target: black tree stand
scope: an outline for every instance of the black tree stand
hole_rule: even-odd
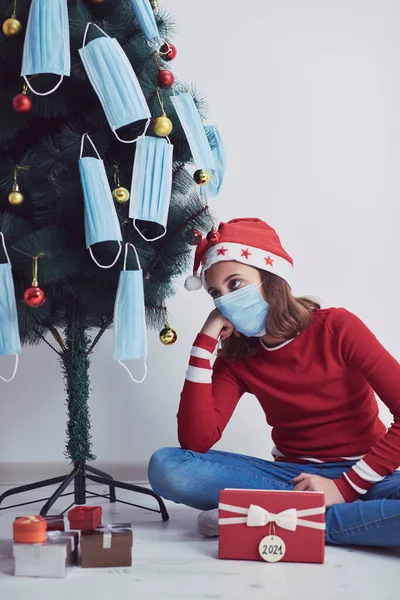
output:
[[[86,504],[87,498],[100,497],[108,499],[113,503],[117,501],[135,507],[159,513],[164,521],[168,520],[169,516],[162,498],[151,490],[144,487],[115,480],[112,476],[89,465],[88,462],[95,458],[91,453],[90,418],[88,405],[89,389],[89,376],[90,356],[95,346],[110,323],[109,319],[93,341],[87,336],[84,325],[80,323],[72,311],[72,317],[65,331],[65,340],[63,340],[56,330],[51,330],[53,336],[60,345],[60,351],[44,340],[59,355],[64,376],[67,395],[68,416],[69,416],[67,429],[68,439],[66,453],[74,466],[73,470],[66,476],[60,476],[16,487],[6,491],[0,497],[0,509],[3,510],[40,502],[46,501],[40,511],[40,515],[45,516],[60,497],[74,495],[74,501],[62,511],[62,515],[73,506]],[[1,505],[4,500],[11,496],[58,484],[60,484],[50,497],[3,507]],[[158,502],[159,510],[117,499],[116,494],[116,488],[122,489],[152,497]],[[88,480],[109,487],[109,494],[100,494],[87,489]],[[74,492],[64,493],[68,486],[74,483]]]

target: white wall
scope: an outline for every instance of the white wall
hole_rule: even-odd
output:
[[[392,353],[400,359],[397,304],[400,293],[398,274],[400,211],[400,181],[398,175],[400,156],[400,90],[399,86],[400,40],[398,33],[400,3],[389,0],[254,0],[243,5],[227,0],[162,0],[162,5],[174,14],[179,27],[178,58],[171,66],[183,80],[194,81],[210,102],[209,123],[218,123],[228,151],[228,168],[222,196],[212,204],[220,219],[242,216],[260,216],[276,227],[288,249],[295,257],[297,280],[295,292],[319,295],[326,305],[342,305],[360,315]],[[145,463],[153,451],[163,445],[176,445],[176,412],[191,344],[212,305],[205,293],[189,294],[181,287],[176,298],[169,303],[171,322],[181,335],[175,347],[164,348],[153,331],[150,335],[149,376],[144,385],[134,385],[111,356],[111,334],[107,335],[93,357],[91,402],[94,450],[100,460]],[[64,393],[55,355],[46,347],[24,350],[17,379],[12,384],[1,384],[0,461],[58,461],[63,459],[65,420]],[[247,397],[241,402],[218,447],[270,458],[270,437],[254,398]],[[0,359],[2,370],[9,359]]]

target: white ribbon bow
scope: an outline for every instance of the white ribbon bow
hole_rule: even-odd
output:
[[[266,525],[269,523],[274,523],[278,526],[286,530],[295,531],[297,527],[297,510],[294,508],[287,509],[277,514],[271,513],[265,509],[257,505],[250,505],[248,511],[246,524],[250,527],[261,527]]]
[[[219,509],[223,511],[244,515],[243,517],[220,517],[218,520],[219,525],[227,525],[244,524],[250,527],[263,527],[270,523],[274,523],[281,528],[295,532],[297,527],[301,526],[314,529],[325,530],[325,522],[310,521],[302,517],[325,514],[325,506],[323,505],[312,508],[298,510],[294,508],[287,509],[277,514],[270,512],[258,505],[252,505],[248,508],[223,503],[219,503]]]
[[[33,523],[38,523],[42,521],[42,518],[38,518],[37,516],[27,516],[22,518],[24,519],[24,520],[20,522],[24,524]]]

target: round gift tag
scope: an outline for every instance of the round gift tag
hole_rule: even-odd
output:
[[[267,562],[277,562],[281,560],[284,556],[286,551],[286,547],[284,542],[279,536],[273,535],[269,535],[262,539],[259,545],[259,551],[261,558]]]

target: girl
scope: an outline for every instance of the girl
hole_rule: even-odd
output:
[[[195,273],[202,263],[202,283],[214,300],[216,309],[211,313],[194,343],[178,412],[178,435],[181,448],[163,448],[154,453],[149,463],[149,479],[154,491],[167,499],[202,510],[198,517],[199,529],[206,536],[218,535],[218,492],[224,488],[280,490],[315,490],[324,492],[326,508],[326,542],[382,546],[400,546],[400,471],[396,471],[400,464],[400,366],[356,316],[344,309],[323,309],[312,299],[293,297],[290,289],[293,266],[292,258],[285,252],[275,231],[260,219],[235,219],[220,226],[215,244],[203,240],[196,250]],[[220,438],[239,400],[246,391],[256,396],[272,429],[273,461],[210,449]],[[379,418],[375,392],[393,413],[394,421],[388,431]],[[212,368],[209,362],[219,339],[223,347]]]

